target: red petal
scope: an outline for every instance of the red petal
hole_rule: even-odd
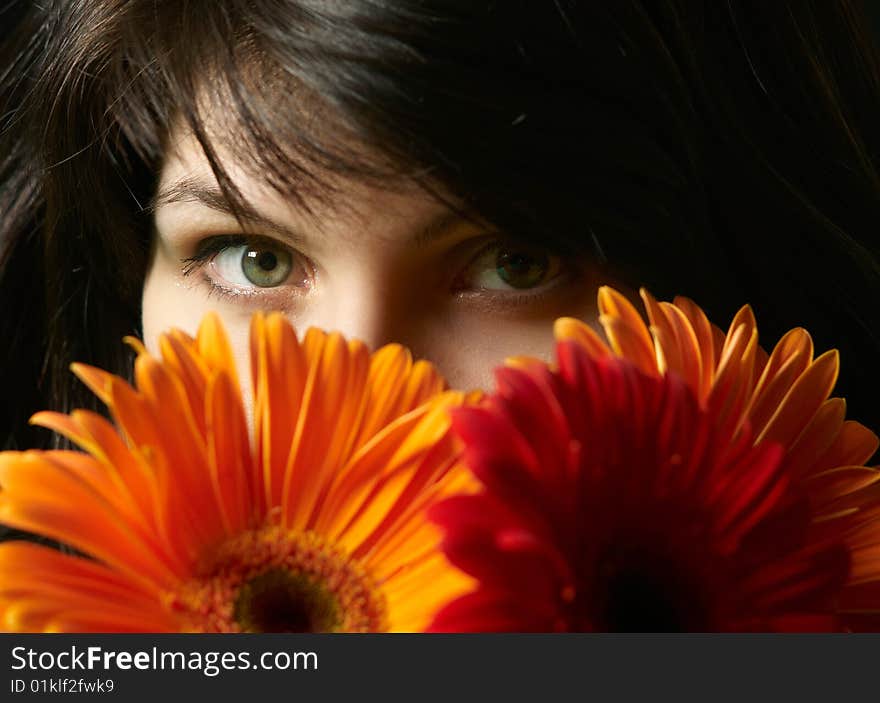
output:
[[[503,592],[482,589],[452,601],[437,614],[427,630],[429,632],[546,632],[553,631],[556,619],[554,610],[547,610],[545,603],[524,602]]]

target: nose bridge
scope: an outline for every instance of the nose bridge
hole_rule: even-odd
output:
[[[393,321],[388,300],[374,291],[365,290],[349,295],[340,295],[335,298],[332,305],[333,313],[332,318],[327,326],[340,332],[349,339],[360,339],[373,351],[391,340]]]
[[[395,329],[399,323],[394,291],[387,281],[364,272],[359,273],[351,272],[347,277],[327,283],[321,291],[307,313],[308,325],[321,327],[329,331],[338,331],[348,338],[362,340],[372,351],[391,341],[402,341],[394,339]]]

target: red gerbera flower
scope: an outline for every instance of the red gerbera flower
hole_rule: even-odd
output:
[[[558,368],[523,362],[497,371],[498,391],[480,407],[456,409],[453,424],[466,445],[465,459],[484,486],[479,493],[448,498],[432,508],[431,518],[445,530],[444,550],[451,562],[480,581],[476,590],[449,603],[434,619],[433,631],[756,631],[788,629],[818,630],[833,627],[835,598],[847,579],[849,564],[848,549],[831,533],[816,537],[808,499],[782,465],[783,447],[774,443],[754,444],[752,434],[701,405],[692,390],[676,375],[650,376],[619,357],[592,358],[581,345],[567,340],[557,345]]]

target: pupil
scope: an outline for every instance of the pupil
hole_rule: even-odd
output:
[[[527,256],[522,254],[515,254],[508,257],[505,263],[505,268],[510,272],[514,274],[519,274],[528,272],[530,270],[532,263],[531,259]]]
[[[541,283],[546,275],[549,265],[547,254],[534,254],[527,251],[506,249],[499,252],[496,262],[497,273],[506,283],[516,288],[528,288],[533,287]]]
[[[257,264],[263,271],[271,271],[276,268],[278,262],[275,254],[270,251],[263,251],[258,254],[257,259]]]
[[[292,262],[290,254],[281,249],[268,246],[261,248],[254,246],[245,249],[241,262],[241,269],[248,281],[260,287],[273,287],[282,284],[291,272]]]

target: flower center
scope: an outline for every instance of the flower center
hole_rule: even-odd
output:
[[[188,629],[199,631],[244,632],[383,632],[387,626],[384,597],[361,565],[313,533],[296,533],[274,526],[239,534],[221,545],[199,570],[199,576],[186,584],[178,593],[168,595],[169,606],[180,613]]]
[[[615,632],[683,632],[690,629],[685,625],[687,606],[678,593],[654,573],[632,569],[628,570],[620,569],[609,581],[607,588],[607,597],[602,618],[605,622],[607,630]]]
[[[709,605],[707,601],[706,584],[701,583],[700,570],[661,550],[631,548],[610,553],[600,562],[596,608],[593,619],[602,630],[613,632],[691,632],[712,629]]]
[[[338,599],[321,584],[302,574],[296,574],[283,569],[276,569],[262,573],[241,585],[234,603],[233,617],[243,630],[249,632],[333,632],[341,625]]]

